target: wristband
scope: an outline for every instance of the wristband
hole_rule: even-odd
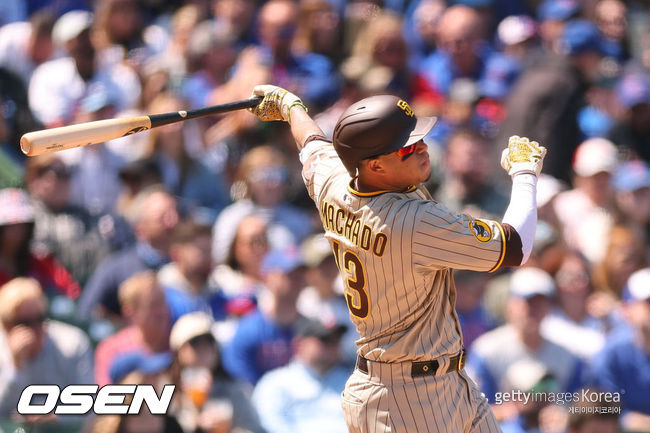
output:
[[[298,99],[291,104],[289,105],[287,113],[287,122],[290,123],[291,123],[290,118],[290,114],[291,110],[294,106],[298,106],[302,107],[305,111],[306,112],[308,112],[308,108],[304,105],[300,99]]]

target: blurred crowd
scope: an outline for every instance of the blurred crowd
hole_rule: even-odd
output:
[[[170,125],[101,144],[29,158],[21,154],[19,140],[24,132],[88,121],[191,109],[248,98],[255,84],[273,83],[298,94],[327,135],[347,105],[369,95],[391,93],[409,101],[417,115],[438,115],[438,123],[426,139],[434,169],[428,186],[434,197],[454,211],[500,220],[509,200],[510,182],[497,160],[510,135],[525,135],[549,148],[537,194],[539,217],[533,254],[524,268],[488,274],[456,271],[457,311],[469,356],[467,368],[491,402],[505,432],[591,432],[650,431],[650,4],[643,0],[147,0],[1,0],[0,11],[0,432],[22,425],[34,431],[135,432],[346,432],[339,397],[356,360],[355,340],[338,271],[315,207],[305,192],[295,145],[285,124],[262,123],[244,110]],[[168,415],[106,416],[18,416],[14,409],[23,388],[31,383],[65,385],[79,383],[177,384]],[[584,388],[619,394],[621,402],[521,403],[501,399],[507,392],[577,392]]]

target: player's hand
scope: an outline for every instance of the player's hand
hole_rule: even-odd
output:
[[[530,141],[527,137],[520,137],[515,135],[509,138],[508,147],[502,152],[501,161],[501,165],[504,169],[511,176],[521,173],[529,173],[539,177],[543,164],[543,160],[546,154],[546,148],[534,141]]]
[[[254,114],[264,121],[275,121],[277,120],[290,122],[290,118],[289,113],[291,108],[295,105],[299,105],[306,109],[300,98],[284,89],[280,87],[272,85],[259,85],[254,87],[252,96],[263,96],[263,100],[255,107],[248,109]]]

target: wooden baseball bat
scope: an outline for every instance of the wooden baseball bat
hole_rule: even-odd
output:
[[[218,105],[191,110],[124,118],[107,119],[25,133],[21,138],[20,143],[21,149],[27,156],[34,156],[57,151],[100,143],[172,123],[219,113],[257,106],[263,98],[258,96],[249,99]]]

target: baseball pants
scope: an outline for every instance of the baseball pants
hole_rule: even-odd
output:
[[[447,365],[441,365],[436,374],[411,378],[411,363],[381,363],[368,361],[368,374],[356,368],[348,380],[342,395],[342,405],[345,418],[350,433],[461,433],[491,433],[502,432],[490,409],[487,398],[482,395],[477,386],[463,370],[446,373]]]

